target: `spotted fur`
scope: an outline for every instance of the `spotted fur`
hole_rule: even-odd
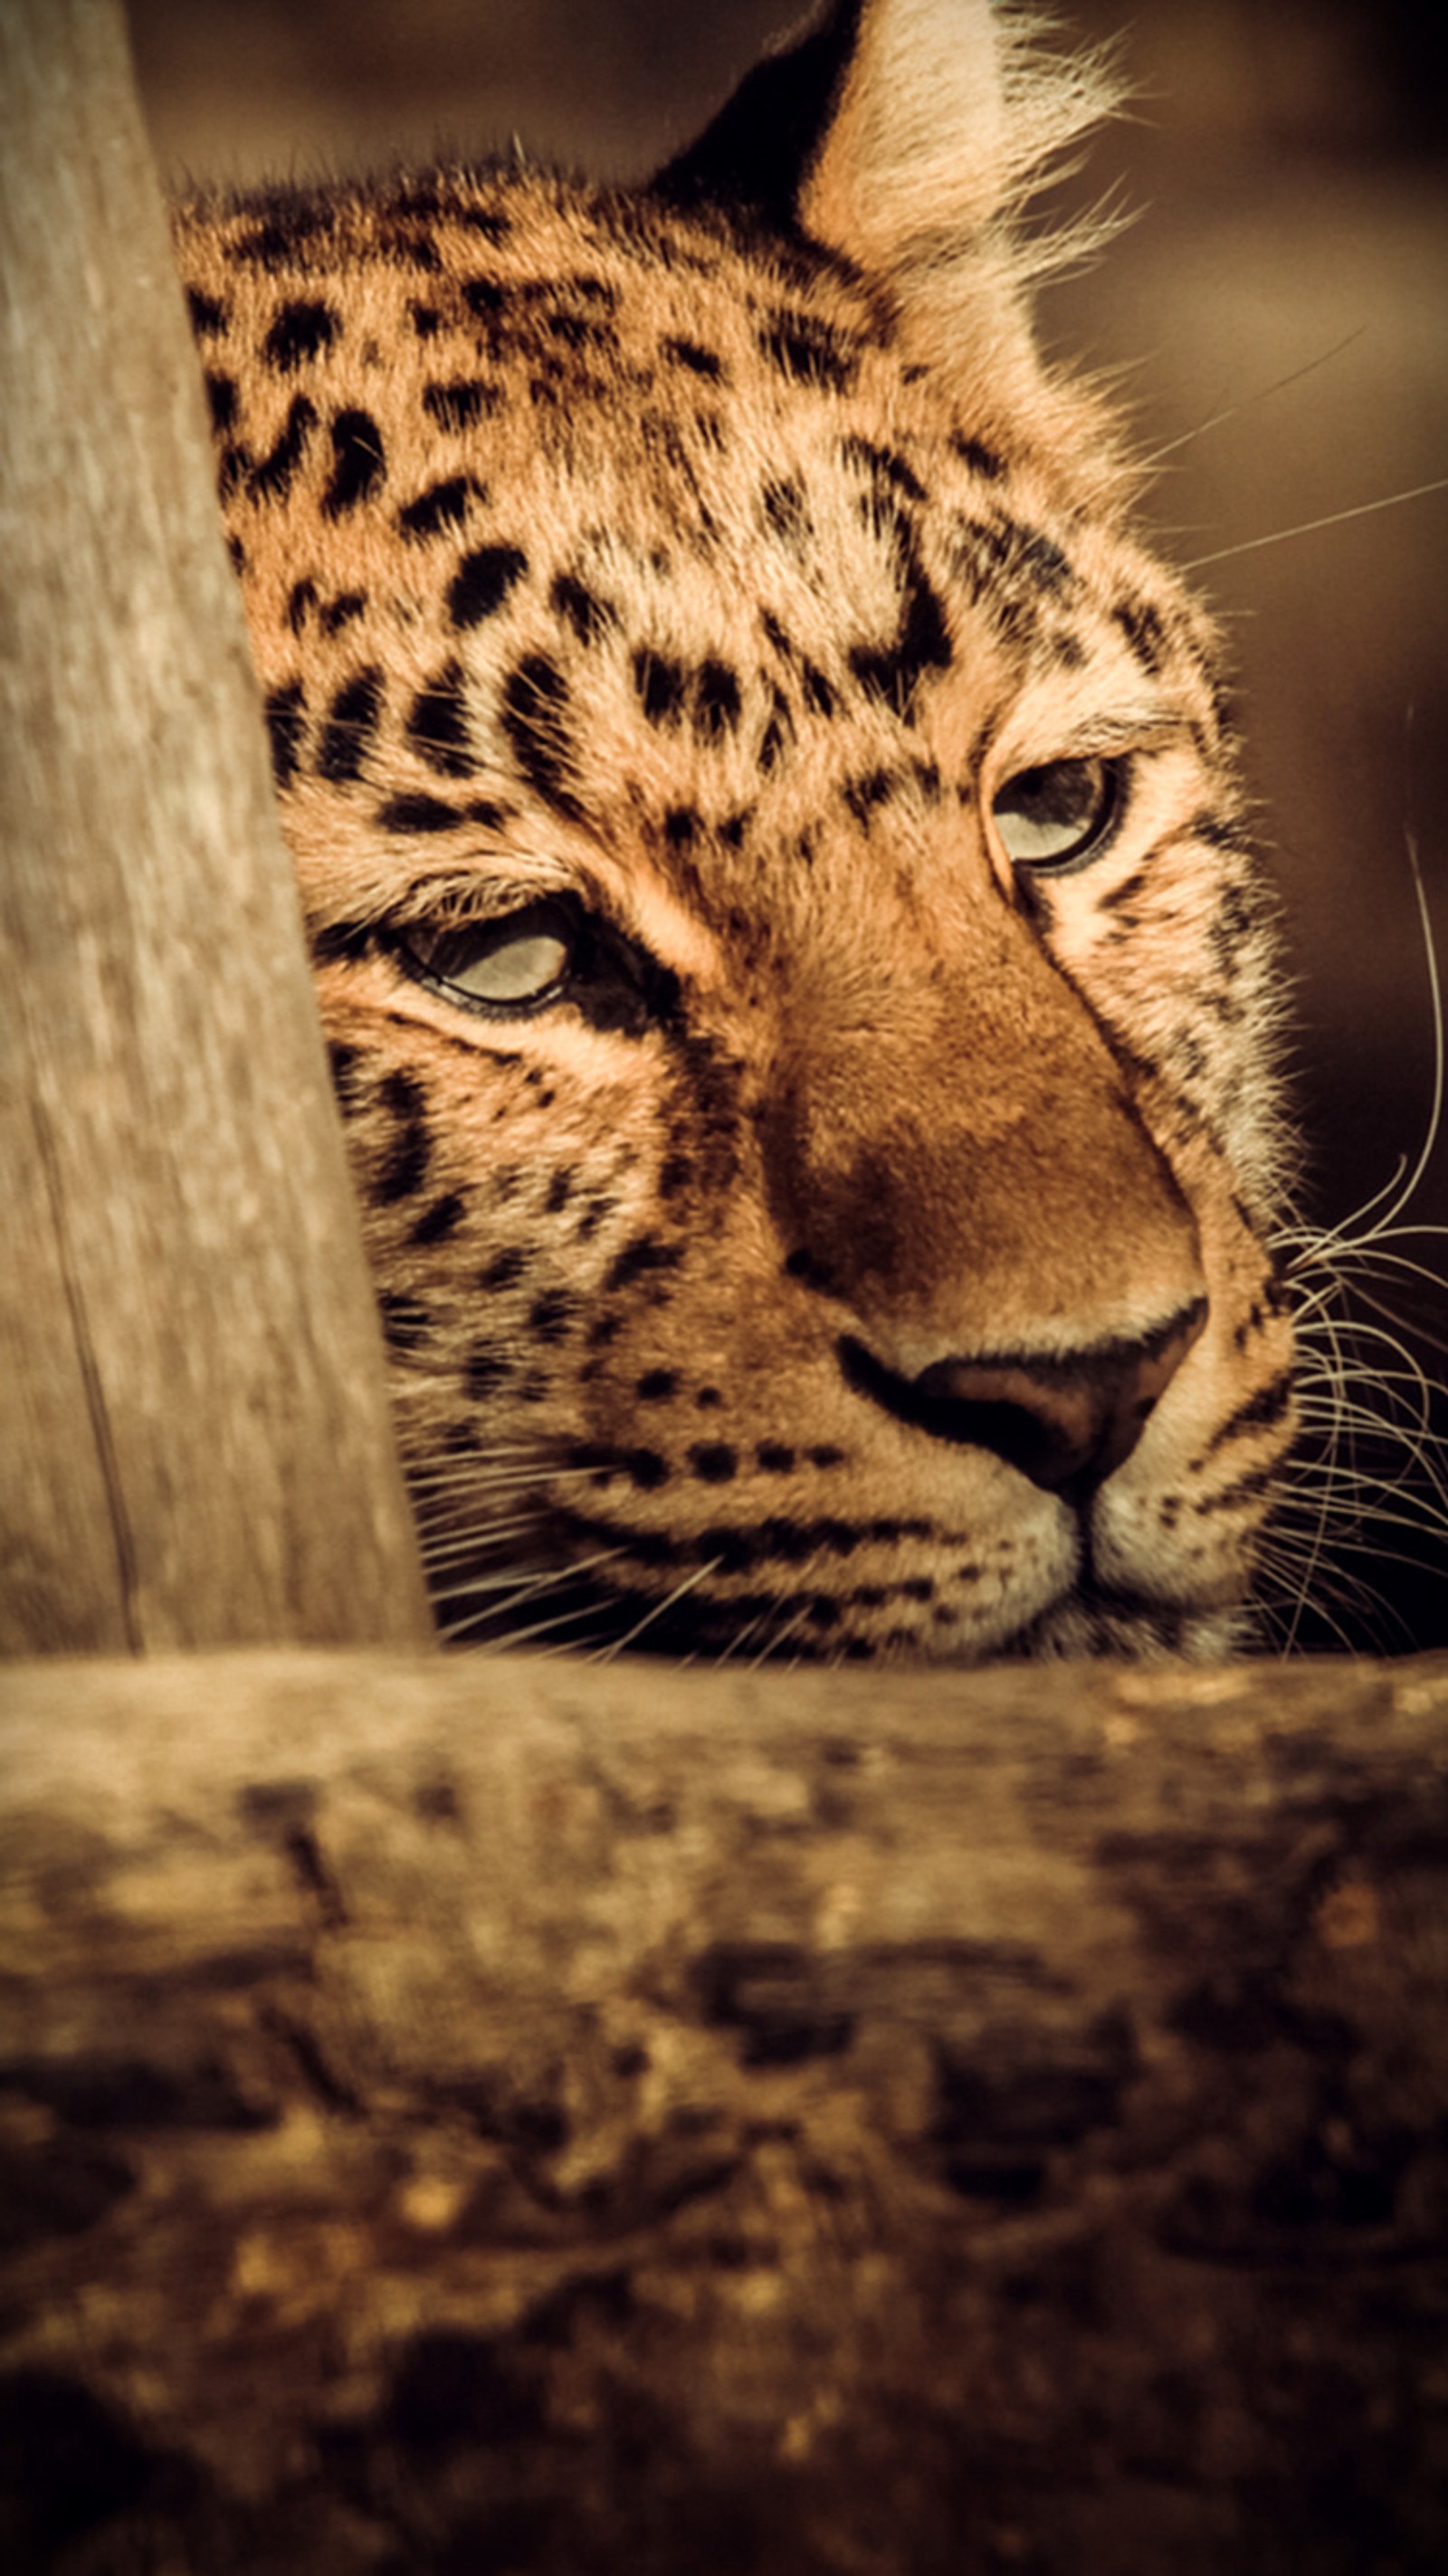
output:
[[[1105,103],[1099,70],[1046,59],[1021,23],[974,0],[851,0],[793,53],[762,65],[693,151],[631,193],[470,168],[183,208],[177,225],[280,792],[361,1192],[402,1431],[444,1622],[452,1632],[843,1658],[1220,1649],[1235,1640],[1293,1419],[1290,1326],[1267,1252],[1283,1157],[1271,1049],[1276,974],[1269,913],[1245,827],[1215,636],[1198,605],[1130,531],[1131,476],[1096,399],[1040,364],[1023,310],[1039,251],[1018,220],[1032,177]],[[1012,789],[1070,763],[1111,785],[1108,821],[1079,861],[1013,864],[1003,838]],[[526,933],[567,960],[562,981],[499,1008],[449,970]]]

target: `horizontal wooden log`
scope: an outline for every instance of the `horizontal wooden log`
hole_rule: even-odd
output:
[[[1448,1663],[742,1676],[483,1658],[438,1664],[302,1655],[14,1668],[4,1676],[0,2096],[5,2254],[0,2350],[6,2567],[241,2571],[827,2576],[1357,2576],[1448,2564]]]
[[[120,0],[8,0],[0,13],[0,365],[7,405],[0,471],[0,1146],[8,1244],[0,1275],[0,1653],[276,1641],[422,1643],[430,1627],[389,1419],[379,1333],[322,1045],[291,870],[279,836],[237,586],[223,550],[197,364],[131,81]]]

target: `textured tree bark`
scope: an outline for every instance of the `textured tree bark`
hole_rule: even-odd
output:
[[[0,2318],[5,2566],[57,2570],[273,2571],[806,2576],[1359,2576],[1448,2565],[1448,1664],[743,1677],[479,1658],[443,1664],[297,1655],[14,1669],[4,1680],[2,2211],[8,2244]]]
[[[222,551],[195,363],[132,89],[122,14],[115,0],[8,0],[0,13],[0,248],[6,436],[0,467],[0,1062],[0,1132],[13,1251],[0,1269],[0,1652],[271,1640],[422,1642],[429,1629],[388,1418],[378,1334],[325,1068],[290,871],[279,840],[235,583]]]

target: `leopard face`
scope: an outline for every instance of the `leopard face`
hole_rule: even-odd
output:
[[[472,170],[184,209],[177,223],[285,821],[304,903],[431,1576],[448,1634],[737,1655],[865,1657],[1219,1650],[1236,1638],[1292,1417],[1290,1325],[1266,1246],[1280,1176],[1270,915],[1245,831],[1214,638],[1202,612],[1129,532],[1128,477],[1095,402],[1041,370],[1022,318],[1022,255],[1005,228],[1028,163],[1094,106],[1078,74],[1042,66],[968,0],[872,0],[758,74],[691,155],[636,193]]]

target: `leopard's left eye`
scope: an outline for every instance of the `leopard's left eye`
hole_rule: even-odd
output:
[[[1104,847],[1123,807],[1124,762],[1098,756],[1050,762],[1021,772],[1007,782],[994,799],[993,812],[1000,839],[1013,865],[1040,873],[1064,873],[1087,862]]]
[[[639,1037],[652,1025],[676,1020],[680,1008],[679,979],[636,941],[569,892],[541,896],[498,915],[453,924],[403,923],[383,935],[400,969],[455,1007],[483,1020],[518,1021],[564,1009],[600,1030]]]
[[[403,962],[453,1000],[477,1008],[506,1014],[531,1011],[556,998],[567,984],[580,947],[578,924],[562,904],[544,899],[500,918],[449,928],[412,927],[396,943]]]

